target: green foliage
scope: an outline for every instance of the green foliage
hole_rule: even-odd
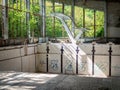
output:
[[[20,0],[14,0],[14,3],[13,0],[9,0],[9,4],[8,2],[10,8],[8,9],[8,13],[9,19],[8,17],[9,23],[9,37],[14,38],[20,37],[25,38],[23,37],[28,37],[28,29],[30,28],[30,32],[31,37],[34,31],[34,37],[39,37],[41,34],[41,16],[39,16],[40,10],[40,6],[38,2],[37,3],[34,0],[30,0],[30,2],[31,3],[34,1],[36,3],[31,4],[30,3],[30,6],[30,10],[27,10],[26,7],[25,2]],[[46,17],[46,36],[49,37],[67,37],[67,34],[64,29],[60,21],[57,19],[50,17]],[[85,37],[94,37],[94,10],[89,9],[85,9],[85,27],[91,29],[85,33]],[[99,11],[96,11],[96,37],[103,37],[104,31],[104,13]],[[75,22],[76,26],[80,28],[83,27],[83,8],[76,6],[75,7]],[[52,13],[54,12],[53,5],[53,3],[47,0],[46,1],[46,15],[48,16]],[[64,10],[64,14],[71,16],[71,6],[69,5],[65,5]],[[62,4],[60,3],[55,3],[55,12],[62,13]],[[30,14],[30,18],[29,22],[26,22],[26,13],[28,13]],[[70,28],[72,28],[71,23],[69,20],[67,23]],[[75,34],[79,33],[76,30]],[[2,35],[1,32],[0,35]],[[38,1],[40,0],[36,0]],[[12,9],[13,8],[15,9]]]
[[[103,27],[99,27],[96,33],[96,37],[104,37],[104,28]]]
[[[8,3],[10,7],[15,8],[13,9],[10,8],[8,12],[9,20],[9,37],[14,38],[20,37],[25,38],[23,37],[28,37],[28,30],[30,27],[30,35],[32,35],[32,32],[36,32],[33,34],[38,37],[40,34],[40,22],[39,24],[40,20],[40,16],[35,14],[39,14],[40,10],[40,8],[39,3],[35,3],[35,5],[31,4],[30,6],[30,10],[27,10],[26,8],[25,1],[17,0],[18,1],[14,0],[14,2],[11,0],[9,0],[9,3]],[[26,14],[29,13],[30,15],[29,22],[26,21]],[[29,1],[32,3],[32,0]]]

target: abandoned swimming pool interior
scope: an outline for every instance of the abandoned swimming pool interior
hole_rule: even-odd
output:
[[[120,90],[120,0],[0,0],[0,90]]]

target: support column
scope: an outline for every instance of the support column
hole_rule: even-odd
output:
[[[104,36],[107,42],[108,34],[108,2],[109,1],[105,0],[104,11],[104,20],[105,18],[104,23]]]
[[[8,39],[8,10],[7,6],[8,4],[8,0],[2,0],[3,7],[2,11],[3,17],[2,15],[3,21],[3,32],[2,37],[3,35],[4,40]]]
[[[45,8],[46,6],[45,1],[47,0],[43,0],[39,1],[41,2],[41,9],[42,21],[42,37],[45,38],[46,34],[46,9]]]
[[[107,35],[108,39],[107,42],[112,38],[119,41],[118,42],[119,44],[120,34],[120,7],[119,9],[120,3],[117,3],[113,2],[115,3],[108,1],[110,0],[107,0],[106,5],[106,14],[105,12],[106,16],[106,22],[107,26],[106,24]]]

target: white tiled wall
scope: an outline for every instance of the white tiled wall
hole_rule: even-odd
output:
[[[0,51],[0,60],[8,59],[9,58],[20,57],[20,49],[10,49],[12,50],[8,50]]]
[[[112,66],[111,70],[112,76],[120,76],[120,56],[113,56],[112,59],[112,63],[111,68]]]
[[[34,72],[35,70],[35,55],[29,55],[31,56],[26,56],[22,57],[22,71],[29,72]]]
[[[7,61],[4,61],[0,62],[0,71],[21,71],[21,59],[19,58],[14,58],[16,59],[11,59]]]
[[[96,44],[95,47],[95,56],[94,61],[95,59],[94,68],[94,74],[97,76],[108,76],[109,74],[109,51],[108,53],[109,48],[109,44]],[[92,44],[82,44],[78,46],[80,47],[79,50],[78,71],[79,74],[86,74],[91,75],[92,73]],[[72,74],[76,74],[76,48],[74,48],[69,44],[64,44],[63,46],[64,51],[63,60],[63,73]],[[120,61],[119,63],[120,59],[120,46],[118,45],[112,45],[112,55],[115,55],[113,56],[112,57],[112,66],[111,68],[112,72],[112,76],[120,76]],[[54,62],[54,63],[58,61],[58,62],[58,66],[60,66],[61,62],[59,62],[61,60],[60,55],[56,55],[59,54],[60,54],[60,47],[62,46],[55,44],[50,44],[49,49],[50,49],[49,64],[52,63],[53,61],[51,63],[51,59],[52,60],[58,60]],[[39,61],[43,60],[45,64],[46,62],[46,51],[43,56],[43,54],[40,54],[38,58],[39,58]],[[43,71],[46,72],[46,64],[42,65],[38,65],[39,67],[39,71]],[[59,73],[61,68],[62,67],[59,67],[58,72],[54,70],[53,70],[49,67],[50,72],[53,73]],[[41,47],[42,48],[41,50],[46,50],[46,48],[45,44],[37,46],[39,47],[39,52]],[[44,51],[41,51],[42,52]]]
[[[95,59],[94,68],[95,66],[94,71],[95,75],[100,76],[109,76],[109,57],[107,56],[95,56]]]
[[[36,57],[36,71],[41,72],[46,72],[46,54],[37,54]]]
[[[7,48],[4,50],[0,48],[0,69],[1,71],[6,70],[11,70],[29,72],[36,72],[34,71],[42,72],[46,72],[46,58],[47,60],[46,54],[47,56],[46,47],[46,43],[42,43],[44,44],[39,44],[35,46],[34,45],[29,47],[28,45],[26,49],[24,47],[19,47],[15,48],[11,47]],[[95,47],[95,56],[94,71],[95,75],[100,76],[108,76],[109,74],[109,54],[108,49],[109,51],[109,45],[100,44],[96,44]],[[92,44],[83,44],[79,45],[79,52],[78,57],[79,55],[78,62],[78,73],[81,74],[86,74],[91,75],[92,73]],[[64,51],[63,52],[63,73],[70,74],[76,74],[76,48],[69,44],[64,44],[63,47]],[[48,59],[48,65],[49,73],[61,73],[61,44],[51,43],[49,45],[50,52],[49,50]],[[120,76],[120,45],[112,45],[112,63],[111,72],[112,76]],[[26,50],[27,50],[27,55],[25,51]]]
[[[34,53],[35,49],[34,46],[27,46],[27,54],[24,53],[26,53],[24,47],[25,46],[21,47],[23,46],[19,47],[13,46],[7,48],[5,47],[4,51],[1,47],[0,51],[1,49],[0,54],[0,61],[1,59],[0,64],[0,71],[4,71],[9,70],[7,71],[11,70],[16,71],[34,72],[36,71],[35,68],[35,51]]]

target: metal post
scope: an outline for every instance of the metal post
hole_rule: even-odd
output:
[[[63,48],[63,44],[61,47],[61,73],[63,73],[63,53],[64,49]]]
[[[79,48],[77,46],[76,53],[76,74],[78,74],[78,58]]]
[[[108,49],[109,55],[109,76],[111,76],[111,62],[112,50],[112,43],[109,42],[109,51]]]
[[[50,51],[49,47],[49,43],[46,43],[47,47],[46,48],[47,53],[46,56],[46,70],[48,73],[48,59],[49,49]]]
[[[95,50],[95,45],[94,47],[95,43],[94,41],[92,44],[93,45],[92,48],[92,75],[94,75],[94,62]]]

